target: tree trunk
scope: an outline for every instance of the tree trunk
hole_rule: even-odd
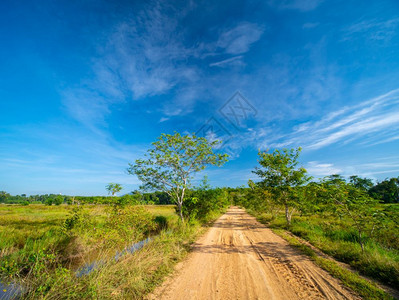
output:
[[[291,224],[291,217],[293,215],[289,213],[289,209],[288,204],[285,204],[285,213],[287,224],[289,227]]]
[[[178,210],[179,216],[182,222],[183,224],[184,222],[184,218],[182,212],[182,202],[178,201]]]
[[[359,243],[361,247],[363,253],[364,251],[364,247],[361,234],[361,231],[360,230],[358,231],[359,235]]]

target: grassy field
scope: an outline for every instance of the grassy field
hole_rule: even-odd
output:
[[[364,237],[365,243],[365,248],[362,252],[358,239],[356,229],[351,221],[346,218],[339,218],[329,215],[318,215],[306,216],[295,215],[291,226],[287,226],[282,212],[275,217],[268,213],[253,213],[262,222],[275,229],[285,229],[306,240],[327,254],[339,260],[348,264],[357,270],[362,274],[378,280],[382,283],[397,288],[399,284],[399,230],[396,218],[398,217],[399,205],[387,205],[385,211],[388,214],[392,214],[390,221],[385,223],[382,227],[372,233],[368,232]]]
[[[63,205],[57,206],[48,206],[40,204],[26,206],[20,205],[0,205],[0,258],[22,249],[31,243],[43,243],[43,247],[50,243],[53,242],[51,237],[53,233],[57,234],[61,228],[66,219],[72,215],[74,206]],[[85,205],[82,213],[89,217],[92,223],[101,227],[109,215],[109,206],[103,205]],[[175,217],[175,211],[173,205],[158,206],[152,205],[141,206],[146,209],[150,213],[155,216],[162,216],[172,221]],[[45,243],[47,238],[49,243]],[[98,236],[99,240],[102,237]]]
[[[171,267],[176,261],[186,253],[190,243],[200,231],[200,225],[178,226],[178,219],[173,205],[163,206],[130,206],[123,208],[98,205],[72,206],[47,206],[38,204],[26,206],[14,205],[0,205],[0,275],[3,281],[18,281],[28,288],[28,297],[41,298],[115,298],[122,297],[138,298],[149,290]],[[113,258],[117,251],[150,236],[154,237],[145,249],[126,255],[116,262]],[[86,276],[76,278],[76,270],[88,263],[100,260],[107,268],[102,267]],[[120,277],[122,271],[133,275],[128,279]],[[129,287],[123,287],[124,280],[130,280]],[[70,289],[71,293],[64,293]]]

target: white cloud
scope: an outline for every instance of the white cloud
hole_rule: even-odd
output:
[[[66,193],[75,194],[79,191],[84,191],[85,194],[96,194],[101,193],[105,194],[105,185],[109,182],[116,182],[132,186],[138,184],[138,179],[134,176],[128,175],[125,171],[129,164],[144,154],[146,146],[132,146],[119,143],[107,136],[94,134],[89,130],[71,125],[53,123],[46,126],[39,125],[27,127],[22,125],[12,129],[14,137],[27,136],[26,140],[10,139],[7,144],[0,151],[0,163],[8,177],[12,179],[13,185],[6,186],[8,191],[15,193],[21,190],[19,184],[20,178],[24,178],[23,189],[27,194],[42,193]]]
[[[369,118],[363,121],[358,119],[351,124],[345,127],[340,128],[338,131],[330,133],[326,136],[322,137],[317,141],[311,144],[306,148],[311,149],[318,149],[325,146],[341,141],[344,139],[355,135],[359,137],[386,129],[391,126],[395,126],[399,124],[399,112],[395,112],[391,114],[384,114],[381,120],[382,115],[375,117]],[[321,129],[322,132],[326,130]],[[333,127],[339,127],[338,125]]]
[[[217,62],[211,63],[210,62],[209,66],[214,67],[214,66],[221,67],[225,67],[227,64],[228,66],[235,65],[239,65],[239,66],[243,65],[242,58],[244,57],[241,55],[239,56],[235,56],[231,58],[225,59]]]
[[[271,141],[271,146],[275,147],[283,145],[300,145],[309,150],[316,150],[334,144],[342,144],[346,142],[352,142],[356,141],[361,142],[367,137],[370,145],[377,142],[388,142],[396,139],[392,135],[397,135],[399,131],[399,88],[372,99],[350,107],[349,106],[328,114],[324,119],[313,122],[307,122],[296,126],[292,132],[287,135],[278,137]]]
[[[169,120],[169,118],[167,117],[163,117],[158,121],[161,123]]]
[[[156,108],[168,117],[190,113],[196,101],[205,94],[210,80],[205,75],[201,64],[197,60],[211,60],[215,58],[216,62],[204,64],[213,67],[225,67],[243,64],[243,55],[221,59],[220,57],[246,53],[255,42],[259,40],[263,32],[263,28],[255,23],[244,22],[225,28],[221,28],[213,40],[206,41],[200,44],[195,44],[189,37],[188,28],[181,25],[181,20],[185,18],[193,7],[190,3],[183,7],[174,7],[159,1],[147,5],[133,16],[130,20],[124,21],[115,26],[103,44],[99,45],[99,52],[93,63],[93,77],[74,89],[62,92],[65,106],[72,117],[93,129],[100,127],[106,127],[106,120],[111,111],[110,106],[133,100],[151,101],[151,97],[168,94],[170,101]]]
[[[342,173],[343,170],[337,167],[330,163],[322,163],[315,161],[310,161],[305,167],[310,175],[318,177],[322,176],[326,176],[334,174],[338,174]]]
[[[364,36],[365,38],[378,41],[379,40],[390,40],[397,32],[397,28],[399,24],[399,18],[390,19],[382,21],[372,20],[366,20],[355,23],[349,26],[344,29],[344,36],[343,40],[347,40],[353,38],[357,36]]]
[[[264,30],[256,24],[252,23],[242,23],[229,30],[222,33],[219,38],[217,42],[217,46],[223,49],[226,53],[235,55],[244,53],[248,52],[251,45],[255,42],[259,40]]]
[[[74,89],[64,90],[62,93],[64,106],[73,118],[77,120],[95,132],[99,133],[98,126],[105,125],[105,116],[110,113],[109,105],[111,101],[106,101],[108,100],[101,96],[96,92],[90,89],[78,88]]]

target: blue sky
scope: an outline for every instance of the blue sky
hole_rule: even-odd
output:
[[[399,2],[395,0],[365,1],[302,0],[232,1],[189,1],[0,1],[0,189],[15,194],[61,193],[75,195],[105,195],[105,185],[110,182],[123,183],[125,193],[138,187],[138,180],[125,172],[128,163],[142,156],[151,143],[162,133],[191,132],[219,138],[224,141],[223,150],[231,154],[232,159],[223,167],[206,170],[212,185],[239,186],[256,177],[250,172],[257,164],[257,149],[303,146],[301,162],[314,177],[338,173],[346,176],[357,174],[378,180],[399,175]]]

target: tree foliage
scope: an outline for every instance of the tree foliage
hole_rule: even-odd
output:
[[[374,198],[380,200],[385,203],[398,203],[399,201],[399,177],[395,178],[393,178],[387,179],[379,183],[373,187],[369,189],[369,194]]]
[[[0,191],[0,202],[5,202],[10,196],[10,194],[4,191]]]
[[[108,194],[112,194],[110,195],[115,196],[116,193],[120,192],[123,188],[121,184],[115,183],[109,183],[106,187],[107,192],[108,190]]]
[[[366,178],[362,178],[356,175],[354,175],[349,177],[350,183],[352,185],[356,188],[361,189],[359,190],[367,191],[374,186],[372,179]]]
[[[348,184],[343,180],[337,180],[330,176],[322,180],[320,197],[328,204],[333,212],[340,217],[347,216],[352,220],[358,234],[358,241],[361,247],[362,251],[364,251],[364,246],[363,237],[365,232],[376,225],[379,217],[376,207],[377,201],[369,196],[366,191],[362,188],[355,187],[353,184]]]
[[[212,212],[220,211],[224,208],[230,204],[229,195],[226,188],[212,188],[209,184],[207,176],[205,176],[201,183],[198,187],[191,189],[187,192],[187,197],[184,204],[184,208],[183,214],[185,218],[201,220],[202,221],[206,220],[208,216],[210,216]]]
[[[157,190],[167,192],[176,202],[180,218],[184,221],[183,212],[183,203],[185,198],[185,194],[190,185],[191,180],[194,174],[205,169],[209,165],[222,166],[227,160],[227,154],[218,154],[214,152],[214,148],[221,142],[217,141],[208,141],[206,138],[198,137],[194,135],[183,135],[176,132],[172,135],[168,134],[162,134],[156,142],[152,143],[152,148],[148,150],[145,159],[137,159],[134,164],[129,164],[128,173],[136,175],[144,184],[140,187],[145,190]]]
[[[306,168],[298,167],[298,159],[301,151],[301,147],[296,149],[277,149],[270,153],[258,151],[259,158],[258,161],[261,167],[257,167],[253,173],[257,174],[262,180],[259,185],[270,190],[273,194],[275,200],[284,205],[287,224],[290,226],[293,210],[299,201],[299,197],[301,196],[296,188],[303,185],[311,179],[307,174]]]

